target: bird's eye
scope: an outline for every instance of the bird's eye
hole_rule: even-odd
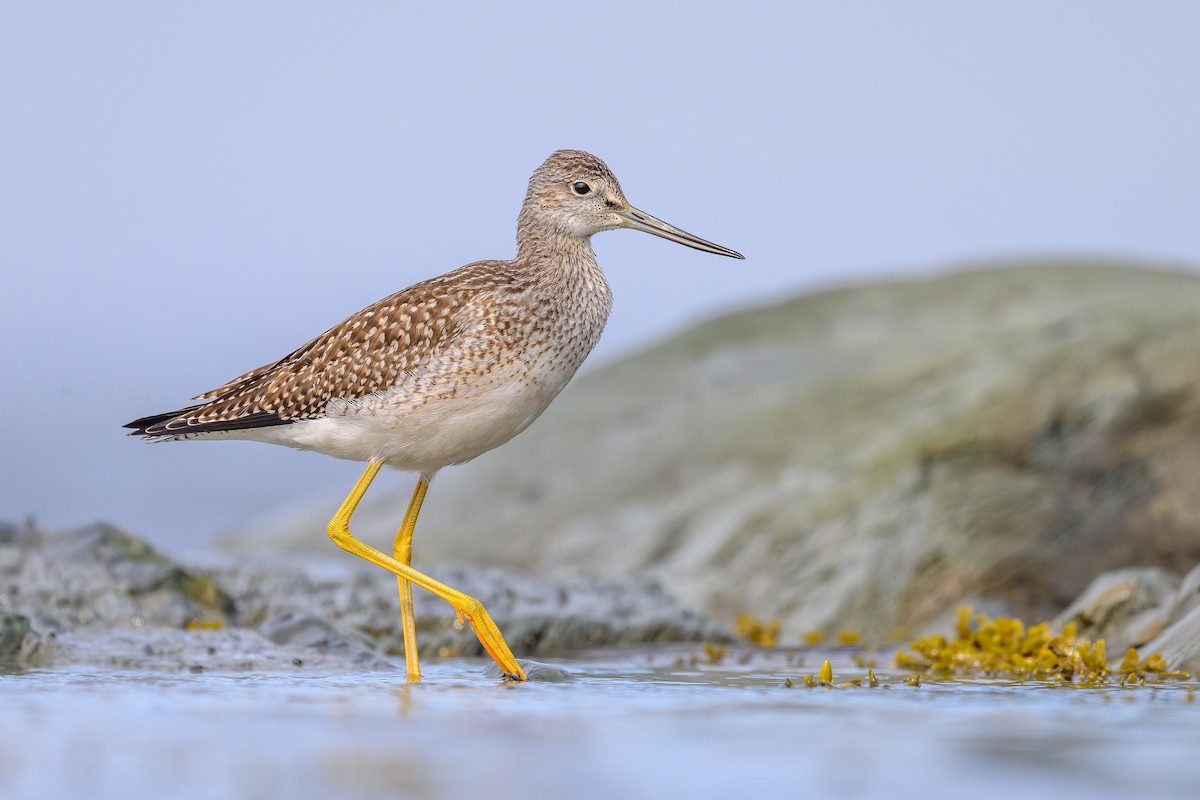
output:
[[[588,195],[592,190],[590,185],[585,182],[579,181],[572,184],[571,187],[574,193],[580,196]]]

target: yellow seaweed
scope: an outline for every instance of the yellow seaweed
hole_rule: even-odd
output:
[[[1158,652],[1142,659],[1134,648],[1126,652],[1119,666],[1109,670],[1105,640],[1088,641],[1079,638],[1076,624],[1068,623],[1058,635],[1044,622],[1027,628],[1020,620],[1003,617],[992,619],[982,614],[973,614],[969,605],[958,609],[953,639],[937,634],[921,637],[896,654],[895,663],[900,668],[945,675],[974,675],[1023,680],[1040,680],[1087,686],[1105,685],[1116,679],[1124,686],[1136,681],[1143,686],[1147,675],[1176,679],[1180,672],[1171,672],[1165,659]]]
[[[720,664],[724,659],[726,652],[726,647],[724,646],[705,643],[703,647],[708,664]]]
[[[189,631],[202,630],[220,630],[223,626],[222,620],[204,620],[197,618],[191,618],[185,624],[185,629]]]
[[[734,622],[734,634],[749,641],[753,644],[762,647],[773,647],[777,645],[781,623],[779,619],[773,619],[765,621],[761,621],[752,614],[740,614]]]

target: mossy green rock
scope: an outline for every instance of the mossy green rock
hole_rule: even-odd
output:
[[[177,565],[146,542],[115,526],[105,523],[97,523],[72,534],[77,540],[74,544],[81,554],[86,554],[120,577],[131,595],[142,596],[160,593],[175,595],[194,608],[194,616],[225,618],[232,616],[235,611],[234,601],[210,578]]]
[[[48,659],[53,649],[53,641],[44,638],[32,628],[29,618],[21,614],[7,613],[0,613],[0,669],[18,669],[42,664]]]
[[[161,625],[181,628],[193,620],[225,621],[233,617],[236,610],[232,598],[205,574],[183,567],[128,532],[107,523],[96,523],[72,532],[48,533],[31,527],[1,526],[10,533],[7,544],[0,540],[0,573],[14,588],[9,601],[16,610],[28,613],[51,630],[63,630],[88,624]]]
[[[21,614],[0,614],[0,660],[15,660],[30,632],[29,619]]]

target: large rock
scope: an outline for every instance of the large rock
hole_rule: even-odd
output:
[[[1157,653],[1162,656],[1171,670],[1196,671],[1200,666],[1200,565],[1182,579],[1168,570],[1157,568],[1126,568],[1100,574],[1075,601],[1054,620],[1053,627],[1060,630],[1066,623],[1074,623],[1080,637],[1088,639],[1104,639],[1114,667],[1120,664],[1128,647],[1137,648],[1142,659]]]
[[[784,642],[809,628],[858,628],[870,637],[920,626],[964,599],[993,600],[1032,620],[1052,617],[1106,569],[1161,565],[1181,572],[1200,559],[1200,401],[1200,278],[1111,264],[1042,263],[828,291],[716,318],[668,341],[580,377],[526,434],[434,485],[416,539],[417,560],[463,559],[562,577],[643,575],[657,579],[689,607],[726,621],[743,612],[782,619]],[[361,528],[388,531],[400,520],[408,493],[370,495],[355,522]],[[316,542],[328,508],[305,523],[302,539]]]
[[[130,669],[391,669],[403,652],[396,580],[393,575],[331,547],[324,557],[213,558],[201,569],[179,565],[134,536],[111,525],[97,524],[72,532],[48,533],[35,527],[0,523],[0,669],[50,663],[82,663]],[[517,656],[557,654],[586,647],[664,641],[727,640],[730,631],[682,609],[653,582],[638,578],[567,583],[535,578],[509,570],[445,566],[437,576],[483,600]],[[425,655],[483,655],[477,637],[455,625],[454,609],[428,592],[415,591],[418,644]]]
[[[1142,652],[1147,654],[1157,652],[1161,654],[1172,669],[1200,671],[1200,566],[1196,566],[1184,577],[1174,597],[1162,609],[1167,625],[1152,641],[1148,642]]]
[[[1173,670],[1183,670],[1200,671],[1200,607],[1195,607],[1175,621],[1157,637],[1147,644],[1141,652],[1148,654],[1159,653]]]
[[[1163,568],[1125,568],[1101,574],[1053,622],[1054,629],[1060,630],[1068,623],[1074,623],[1080,636],[1088,640],[1104,639],[1109,652],[1120,656],[1130,647],[1141,647],[1162,633],[1173,620],[1180,583],[1179,576]]]
[[[38,626],[55,632],[90,624],[182,627],[193,620],[226,621],[236,613],[233,600],[206,575],[179,565],[138,538],[110,524],[96,523],[75,531],[53,534],[31,525],[0,524],[0,608],[12,608],[29,614]]]

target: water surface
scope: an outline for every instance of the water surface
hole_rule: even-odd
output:
[[[1197,683],[1138,688],[1076,689],[1026,683],[959,681],[903,685],[904,674],[879,671],[884,687],[804,689],[799,676],[817,671],[820,656],[751,652],[710,665],[692,648],[597,653],[560,663],[577,677],[573,682],[503,685],[485,676],[483,662],[466,659],[428,660],[422,684],[405,685],[402,672],[204,672],[156,673],[74,667],[0,675],[0,798],[367,798],[384,797],[707,798],[748,796],[870,798],[1195,797],[1200,780],[1200,706],[1191,701]],[[835,681],[865,677],[843,653],[834,659]]]

